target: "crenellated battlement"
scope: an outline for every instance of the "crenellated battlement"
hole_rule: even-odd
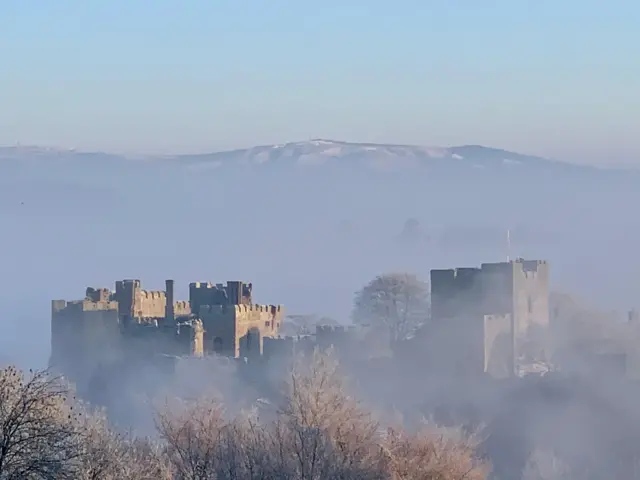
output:
[[[252,284],[239,281],[227,281],[226,285],[222,284],[213,284],[209,282],[192,282],[189,286],[189,301],[193,312],[198,312],[202,306],[213,305],[250,305],[253,303],[252,298]]]
[[[110,300],[112,295],[110,290],[106,288],[99,288],[87,287],[85,291],[85,299],[90,300],[94,302],[106,302]]]
[[[90,298],[86,298],[81,300],[73,300],[69,301],[61,300],[56,300],[52,301],[52,313],[58,313],[67,312],[71,313],[73,312],[77,313],[93,311],[106,311],[117,310],[118,306],[117,302],[112,300],[98,301],[94,301]]]
[[[192,282],[189,284],[189,288],[200,289],[222,289],[227,288],[235,284],[241,284],[247,287],[252,288],[252,283],[247,283],[236,281],[227,281],[226,284],[218,283],[214,284],[210,282]]]
[[[166,293],[163,291],[140,290],[139,293],[141,297],[147,300],[166,300]]]
[[[177,301],[175,302],[174,303],[174,311],[175,315],[187,315],[192,313],[191,311],[191,307],[189,301]]]
[[[267,359],[282,358],[288,358],[296,352],[306,352],[310,353],[316,345],[315,341],[312,335],[299,335],[295,336],[283,336],[265,337],[263,341],[263,354]]]
[[[94,302],[86,300],[82,302],[82,308],[84,312],[91,311],[106,311],[117,310],[119,304],[115,301],[99,302]]]
[[[209,282],[192,282],[189,284],[189,288],[198,289],[208,289],[222,287],[222,284],[215,285]]]
[[[523,273],[526,278],[535,279],[539,275],[548,275],[548,265],[546,261],[542,260],[529,260],[519,259],[514,263],[519,266],[519,270]]]
[[[524,266],[522,267],[530,268],[534,268],[543,265],[548,265],[548,262],[545,260],[527,260],[523,258],[518,258],[512,261],[512,262],[517,264],[521,264]]]
[[[341,325],[316,325],[316,335],[331,335],[348,334],[357,332],[358,327],[354,325],[349,325],[345,326]]]
[[[251,303],[252,284],[230,280],[226,285],[201,282],[190,283],[190,300],[174,300],[174,280],[165,280],[165,290],[144,290],[139,279],[115,281],[115,292],[105,288],[86,287],[84,299],[71,301],[57,300],[52,301],[52,363],[71,354],[67,352],[80,352],[88,358],[74,359],[72,363],[92,362],[112,349],[110,355],[120,356],[119,352],[133,352],[170,353],[190,351],[197,355],[216,353],[235,357],[239,357],[241,345],[244,353],[261,354],[263,338],[272,337],[278,334],[284,315],[284,307],[280,305],[256,304]]]
[[[248,312],[255,311],[275,314],[280,313],[283,309],[282,305],[253,304],[249,305],[235,305],[236,310],[240,312]]]
[[[200,305],[199,314],[224,313],[232,311],[239,315],[240,315],[252,312],[269,313],[274,315],[284,311],[284,307],[280,305],[253,304],[249,305],[242,304],[238,305]]]
[[[530,274],[536,274],[539,270],[548,268],[548,262],[545,260],[526,260],[522,258],[518,258],[507,262],[493,263],[483,263],[481,266],[481,270],[494,272],[499,271],[515,271],[524,273],[525,275]]]
[[[440,270],[436,269],[430,271],[431,283],[435,288],[437,290],[441,289],[460,288],[468,288],[472,286],[483,273],[483,268],[467,267],[461,267],[463,268],[445,269]]]
[[[481,273],[482,269],[477,267],[458,267],[460,268],[442,269],[435,269],[431,270],[432,275],[436,275],[441,278],[445,279],[456,280],[461,278],[465,278],[469,276],[476,275]]]

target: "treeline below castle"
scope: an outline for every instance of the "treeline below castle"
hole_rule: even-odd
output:
[[[477,456],[475,438],[458,430],[440,430],[428,425],[410,430],[403,428],[400,419],[382,421],[348,393],[348,386],[333,355],[316,351],[310,359],[296,359],[276,403],[237,412],[225,409],[224,401],[214,392],[208,390],[190,398],[171,397],[157,398],[153,406],[155,430],[151,436],[139,437],[123,433],[109,423],[102,412],[75,400],[69,386],[46,371],[24,374],[11,366],[0,370],[0,479],[98,479],[103,480],[150,479],[440,479],[485,479],[490,471],[489,465]]]
[[[395,408],[360,402],[351,378],[333,352],[315,351],[311,357],[296,356],[278,389],[246,406],[238,407],[234,398],[220,393],[229,386],[204,379],[198,392],[185,389],[160,391],[144,405],[152,419],[153,428],[143,432],[117,426],[102,411],[74,398],[72,386],[47,371],[24,374],[11,366],[0,370],[0,479],[139,479],[347,479],[436,479],[441,480],[484,479],[527,480],[637,478],[638,451],[637,419],[605,399],[631,394],[626,403],[633,403],[639,392],[625,387],[609,390],[613,385],[605,382],[599,394],[594,385],[551,375],[490,386],[491,395],[479,385],[468,385],[468,390],[442,391],[451,417],[447,422],[437,410],[436,417],[404,416]],[[469,421],[485,402],[494,415],[482,415],[485,420],[493,417],[488,424]],[[220,362],[214,356],[203,362]]]

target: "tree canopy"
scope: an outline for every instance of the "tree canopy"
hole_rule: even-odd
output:
[[[390,273],[377,276],[355,294],[354,305],[352,316],[353,323],[382,327],[388,330],[392,343],[408,337],[421,325],[427,320],[429,313],[429,291],[428,284],[412,274],[406,273]]]

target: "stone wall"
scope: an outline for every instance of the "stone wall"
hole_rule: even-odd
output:
[[[533,261],[522,261],[514,264],[514,303],[513,312],[515,316],[516,336],[520,338],[526,336],[529,326],[534,324],[546,328],[549,324],[549,268],[547,262]]]
[[[50,365],[60,369],[75,382],[83,382],[91,372],[98,365],[111,362],[119,356],[122,347],[119,327],[117,302],[109,301],[103,301],[95,302],[89,299],[67,302],[63,300],[56,300],[52,302],[51,336],[51,348]]]
[[[139,289],[137,289],[135,293],[134,302],[134,317],[166,317],[166,294],[162,291],[150,291]]]
[[[515,367],[513,355],[512,318],[510,314],[504,315],[484,315],[484,371],[495,378],[506,378],[512,375]]]
[[[167,316],[167,296],[165,291],[154,291],[142,289],[140,280],[124,280],[116,282],[116,290],[113,296],[113,300],[117,302],[119,306],[119,312],[122,317],[127,316],[134,318],[158,318]],[[174,315],[187,315],[191,313],[191,307],[189,302],[185,301],[174,301]]]
[[[478,268],[456,268],[458,269],[431,270],[430,274],[431,286],[431,313],[433,318],[439,319],[457,317],[461,315],[472,315],[478,313],[482,308],[483,295],[482,288],[482,270]]]
[[[210,306],[201,306],[198,314],[203,323],[205,332],[204,336],[205,352],[211,351],[230,356],[237,357],[263,353],[263,337],[267,336],[272,337],[277,335],[284,318],[284,308],[279,305],[212,305]]]

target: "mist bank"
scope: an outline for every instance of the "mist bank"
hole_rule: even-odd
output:
[[[235,164],[195,166],[182,160],[138,161],[109,156],[76,156],[60,154],[55,158],[35,156],[0,161],[0,215],[5,226],[0,241],[5,274],[0,281],[0,307],[6,313],[0,347],[3,354],[26,365],[43,366],[48,358],[50,302],[52,298],[81,299],[86,285],[110,287],[117,278],[140,278],[147,289],[161,288],[165,278],[175,278],[178,298],[187,298],[186,285],[191,281],[221,281],[239,279],[254,282],[257,302],[286,304],[289,313],[325,315],[346,322],[355,290],[383,271],[410,271],[426,279],[431,268],[467,266],[518,256],[547,259],[551,264],[553,288],[580,293],[603,305],[626,309],[636,304],[635,272],[640,268],[640,260],[631,253],[640,239],[640,220],[628,212],[640,199],[638,172],[561,166],[557,168],[473,168],[469,167],[433,168],[371,169],[350,161],[303,167],[290,163],[254,165]],[[419,234],[402,235],[409,219],[417,221]],[[511,230],[511,248],[507,249],[506,230]]]

